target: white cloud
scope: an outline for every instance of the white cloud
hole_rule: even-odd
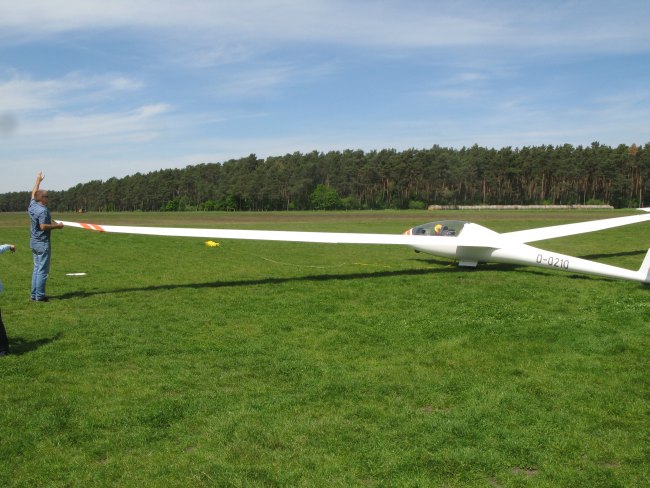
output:
[[[3,110],[10,112],[38,110],[49,109],[59,104],[58,100],[60,95],[70,89],[65,80],[45,80],[35,81],[23,76],[15,75],[6,81],[0,80],[0,98]]]
[[[143,84],[131,78],[113,75],[84,77],[76,72],[57,79],[36,79],[14,72],[5,78],[0,77],[0,96],[2,112],[0,119],[0,133],[4,154],[2,159],[7,161],[17,154],[28,152],[40,152],[39,149],[58,150],[70,145],[78,148],[84,144],[102,145],[118,143],[140,143],[152,140],[159,136],[164,129],[164,118],[172,108],[166,104],[151,104],[121,111],[110,106],[103,106],[97,103],[114,97],[116,93],[140,89]]]
[[[130,78],[120,75],[113,77],[105,78],[105,82],[108,92],[136,91],[142,89],[144,86],[143,82]]]
[[[337,68],[333,63],[326,63],[305,67],[296,64],[282,63],[276,63],[265,66],[256,66],[252,68],[244,67],[236,71],[229,72],[216,82],[214,95],[223,98],[252,98],[269,96],[275,94],[278,90],[293,86],[304,84],[329,76],[336,72]]]
[[[427,92],[424,94],[429,98],[449,101],[450,100],[468,100],[483,96],[484,93],[470,88],[443,88],[441,89],[434,89]]]
[[[144,85],[139,81],[119,75],[107,75],[86,77],[79,73],[72,73],[60,78],[36,80],[29,76],[14,72],[10,72],[4,79],[0,75],[0,98],[3,110],[7,112],[23,112],[40,111],[67,106],[74,103],[78,103],[81,98],[105,98],[113,95],[117,92],[130,91],[141,89]]]
[[[28,38],[79,30],[116,29],[155,29],[169,31],[189,39],[228,41],[237,44],[264,44],[272,41],[329,43],[362,46],[395,47],[505,46],[517,50],[540,48],[594,50],[610,49],[647,50],[650,44],[650,32],[637,20],[650,12],[650,3],[638,0],[622,0],[614,5],[609,2],[521,2],[499,1],[488,3],[473,1],[445,2],[345,0],[249,0],[242,2],[198,0],[115,0],[108,2],[101,0],[23,0],[19,2],[3,2],[0,7],[0,37]],[[222,59],[217,48],[211,55]]]
[[[59,144],[68,144],[72,139],[76,143],[85,139],[93,139],[98,143],[135,142],[145,142],[156,138],[160,132],[158,116],[169,112],[170,107],[164,104],[144,106],[127,112],[117,112],[86,115],[60,114],[45,120],[33,120],[21,131],[20,136],[44,142],[55,141]]]

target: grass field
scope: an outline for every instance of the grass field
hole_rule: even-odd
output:
[[[453,266],[452,262],[399,247],[224,241],[218,249],[207,248],[201,239],[114,235],[70,229],[53,232],[53,265],[48,285],[49,303],[30,303],[31,258],[26,214],[0,214],[0,243],[15,243],[19,251],[0,255],[0,273],[6,289],[0,300],[13,354],[0,360],[0,485],[5,486],[236,486],[640,487],[650,485],[650,425],[649,416],[650,286],[537,268],[487,264],[474,271]],[[398,233],[417,224],[443,218],[469,220],[502,231],[626,215],[632,212],[606,211],[494,211],[298,213],[85,214],[83,221],[110,224]],[[541,247],[633,269],[638,268],[650,243],[650,224],[643,224],[537,244]],[[80,216],[55,214],[55,219],[78,220]]]

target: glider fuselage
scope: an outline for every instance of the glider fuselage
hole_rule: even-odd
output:
[[[478,224],[455,221],[441,221],[426,224],[407,230],[406,235],[428,235],[428,240],[409,246],[417,251],[450,258],[457,260],[460,266],[476,267],[480,263],[488,262],[526,265],[638,281],[645,283],[650,282],[650,250],[640,269],[635,271],[545,250],[522,243],[515,239],[509,238],[508,234],[500,234]]]

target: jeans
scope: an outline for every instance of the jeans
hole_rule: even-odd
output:
[[[41,250],[32,249],[34,263],[34,267],[32,279],[31,298],[35,300],[39,300],[46,297],[45,288],[50,269],[50,256],[51,252],[49,246],[48,248]]]

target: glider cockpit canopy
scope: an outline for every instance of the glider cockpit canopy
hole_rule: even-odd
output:
[[[405,232],[406,234],[411,235],[445,236],[459,236],[466,222],[454,220],[445,220],[443,221],[439,221],[431,222],[414,227]]]

